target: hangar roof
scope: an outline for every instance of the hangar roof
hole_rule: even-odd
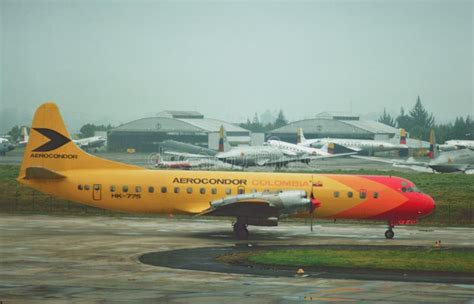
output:
[[[200,119],[194,118],[179,118],[157,117],[149,117],[136,120],[125,124],[113,129],[113,132],[171,132],[194,133],[200,133],[219,132],[221,125],[223,125],[226,131],[230,133],[241,132],[245,133],[245,135],[249,134],[249,131],[240,127],[220,120],[204,118]]]
[[[361,120],[360,117],[352,115],[334,115],[327,112],[319,113],[316,118],[297,121],[290,123],[287,125],[270,131],[269,133],[292,133],[296,134],[297,128],[303,128],[305,133],[322,133],[330,135],[331,134],[389,134],[391,135],[399,133],[398,129],[392,127],[376,121],[366,120]]]
[[[196,111],[162,111],[157,114],[157,117],[177,118],[185,118],[200,119],[204,118],[204,115]]]

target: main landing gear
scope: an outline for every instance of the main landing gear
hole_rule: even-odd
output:
[[[394,235],[395,235],[393,231],[394,226],[390,224],[389,225],[388,230],[386,230],[385,235],[386,238],[389,239],[393,239]]]
[[[233,224],[233,230],[235,235],[237,239],[241,240],[245,240],[248,239],[249,235],[249,232],[247,228],[247,225],[241,222],[238,221]]]

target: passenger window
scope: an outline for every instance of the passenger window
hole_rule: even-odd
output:
[[[193,192],[193,188],[192,187],[188,187],[187,189],[187,193],[190,194]]]
[[[373,198],[376,199],[380,196],[379,195],[378,192],[374,192],[373,194]]]
[[[408,190],[404,187],[403,186],[401,190],[403,191],[401,192],[406,192]]]
[[[167,191],[167,187],[161,187],[161,191],[162,193],[166,193]]]
[[[83,190],[83,186],[82,185],[78,185],[78,190]]]
[[[225,191],[226,195],[231,195],[232,191],[231,188],[227,188]]]
[[[113,185],[111,185],[110,188],[110,192],[115,192],[116,191],[116,187]]]
[[[149,186],[148,188],[148,192],[150,193],[154,193],[154,187],[153,186]]]
[[[100,189],[100,185],[96,185],[98,184],[94,185],[94,190],[99,191]]]
[[[334,193],[334,197],[337,198],[341,195],[340,194],[339,191],[335,191]]]
[[[90,186],[89,185],[85,185],[84,188],[86,190],[90,190]]]
[[[122,189],[123,192],[128,192],[128,186],[123,186]]]
[[[200,188],[200,192],[201,194],[205,194],[206,193],[206,189],[204,188]]]
[[[359,194],[360,199],[365,199],[367,195],[365,191],[361,191]]]
[[[180,192],[180,188],[179,187],[175,187],[174,189],[174,193],[178,194]]]
[[[212,188],[211,191],[211,193],[215,195],[216,193],[217,195],[217,188]]]
[[[238,194],[245,194],[245,189],[243,188],[239,188],[238,190]]]
[[[348,198],[352,198],[353,196],[353,192],[349,191],[347,194]]]
[[[135,191],[136,193],[140,193],[142,189],[141,188],[140,186],[136,186]]]

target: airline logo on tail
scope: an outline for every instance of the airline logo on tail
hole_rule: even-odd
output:
[[[33,150],[33,152],[48,152],[57,149],[62,146],[71,141],[70,139],[55,131],[50,129],[42,128],[35,128],[33,129],[48,138],[49,140],[48,142],[44,144]]]
[[[49,139],[49,141],[36,148],[31,152],[49,152],[57,149],[63,146],[71,141],[70,139],[61,134],[54,130],[46,128],[32,128],[36,131]],[[77,159],[79,155],[75,154],[53,153],[32,153],[29,157],[36,158],[44,158],[65,159]]]

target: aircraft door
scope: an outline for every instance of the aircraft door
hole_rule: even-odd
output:
[[[93,187],[93,200],[101,200],[101,190],[102,188],[100,184],[94,184]]]

